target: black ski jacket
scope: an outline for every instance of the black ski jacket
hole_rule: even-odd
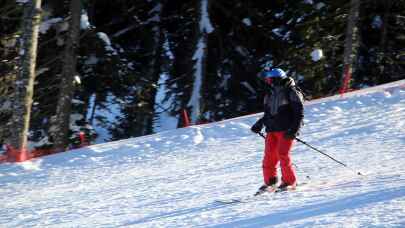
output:
[[[304,113],[303,104],[304,101],[302,93],[296,89],[294,80],[288,77],[288,78],[282,80],[280,85],[272,85],[267,88],[266,93],[264,100],[264,116],[258,120],[262,122],[266,128],[266,132],[285,131],[291,134],[297,135],[303,122]]]

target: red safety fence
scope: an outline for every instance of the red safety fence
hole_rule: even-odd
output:
[[[0,154],[0,163],[9,162],[21,162],[29,160],[35,158],[44,156],[58,153],[66,151],[63,149],[48,148],[42,149],[34,149],[30,151],[27,149],[19,149],[21,150],[16,149],[9,145],[6,145],[6,151],[4,154]],[[71,149],[81,148],[90,145],[90,143],[86,138],[84,132],[79,132],[80,145],[76,147]]]
[[[183,127],[187,127],[190,126],[190,122],[188,114],[186,109],[183,109]]]

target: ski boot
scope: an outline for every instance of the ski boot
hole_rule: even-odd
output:
[[[254,195],[255,196],[261,195],[262,194],[266,192],[274,192],[278,189],[277,186],[278,178],[276,177],[274,177],[269,180],[269,184],[266,184],[262,185]]]
[[[295,190],[297,185],[296,183],[292,184],[288,184],[288,183],[283,182],[277,187],[276,192],[280,192],[285,191]]]

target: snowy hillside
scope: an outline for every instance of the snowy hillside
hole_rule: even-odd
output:
[[[238,118],[216,123],[163,132],[159,134],[91,146],[87,148],[45,157],[20,164],[0,164],[0,227],[261,227],[274,225],[283,227],[405,227],[405,80],[346,95],[342,98],[338,96],[310,102],[306,105],[304,129],[300,137],[309,143],[348,165],[349,169],[299,143],[294,144],[293,157],[300,183],[308,182],[296,191],[263,196],[251,202],[223,205],[214,200],[250,196],[262,184],[261,171],[261,162],[263,151],[263,139],[249,131],[250,127],[261,114]],[[353,170],[362,172],[366,176],[359,176]]]

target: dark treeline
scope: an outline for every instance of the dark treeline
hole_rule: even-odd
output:
[[[346,64],[345,55],[350,57],[350,69],[352,73],[350,88],[356,89],[388,82],[405,78],[405,0],[281,0],[267,1],[199,0],[186,1],[174,0],[87,0],[77,1],[43,0],[41,6],[41,26],[39,34],[29,139],[33,141],[45,140],[49,147],[54,142],[60,147],[67,143],[63,139],[70,139],[69,143],[74,145],[78,131],[84,131],[90,136],[95,136],[91,126],[97,122],[109,131],[113,140],[154,133],[154,124],[162,113],[178,118],[178,126],[182,125],[182,111],[187,110],[193,123],[217,121],[260,111],[263,92],[263,86],[257,75],[267,66],[276,66],[284,69],[293,77],[309,99],[336,94],[342,86],[342,76]],[[31,1],[0,0],[0,145],[12,138],[16,113],[13,104],[16,91],[19,84],[18,77],[23,68],[22,60],[24,25],[27,19],[27,8]],[[100,114],[100,110],[111,111],[111,106],[118,107],[120,115],[112,120]],[[164,102],[156,103],[156,94],[163,85],[166,89]],[[72,123],[68,125],[64,114],[70,116]],[[67,126],[68,135],[62,133]],[[354,32],[348,39],[348,31]],[[354,26],[350,30],[350,20]]]

